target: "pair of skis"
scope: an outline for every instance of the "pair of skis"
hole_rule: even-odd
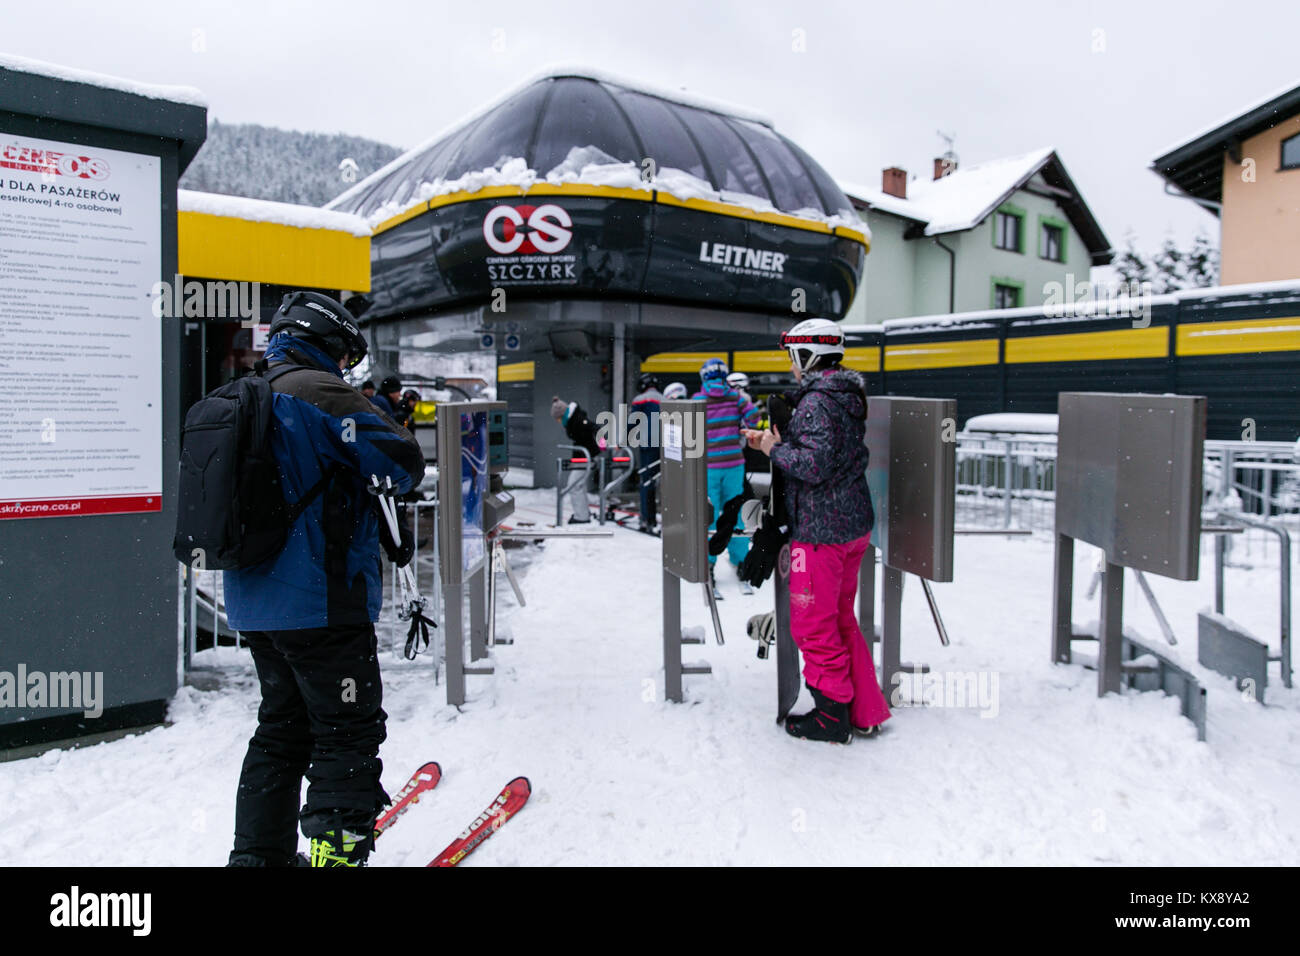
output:
[[[531,794],[531,785],[527,777],[520,776],[509,782],[482,813],[426,866],[433,867],[454,867],[494,833],[526,804]],[[429,762],[420,767],[397,793],[393,801],[378,817],[374,829],[376,839],[385,832],[425,794],[437,787],[442,775],[440,764]]]

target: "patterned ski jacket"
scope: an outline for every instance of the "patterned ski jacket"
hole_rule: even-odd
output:
[[[771,460],[785,474],[785,500],[793,525],[793,540],[813,544],[835,544],[851,542],[869,533],[874,525],[874,514],[867,484],[868,451],[865,445],[866,401],[864,384],[856,372],[838,368],[811,374],[797,393],[788,431],[772,449]]]
[[[755,405],[722,380],[713,380],[705,383],[692,398],[706,400],[707,466],[711,469],[743,466],[743,458],[740,431],[742,427],[753,427],[758,423],[759,413]]]

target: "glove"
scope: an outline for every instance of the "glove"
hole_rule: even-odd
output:
[[[397,512],[400,541],[394,542],[387,521],[381,512],[379,516],[379,536],[381,545],[390,562],[399,567],[404,567],[411,562],[414,554],[415,544],[411,529],[405,520],[406,508],[399,504]]]
[[[768,515],[753,536],[748,554],[738,567],[737,572],[740,579],[757,588],[770,577],[775,568],[780,551],[789,537],[789,530],[778,524],[775,518]]]
[[[789,422],[793,413],[793,402],[787,400],[787,396],[779,395],[770,396],[768,401],[769,419],[776,432],[780,434],[784,441],[788,433]]]
[[[709,554],[716,557],[725,550],[734,533],[736,523],[746,497],[744,493],[731,499],[725,503],[716,521],[714,534],[709,538],[708,547]]]

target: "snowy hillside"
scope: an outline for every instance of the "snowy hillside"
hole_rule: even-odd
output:
[[[321,207],[353,182],[381,167],[400,153],[397,148],[365,138],[341,134],[309,133],[250,124],[220,123],[213,119],[209,127],[207,140],[179,182],[182,189]],[[349,161],[356,166],[349,172],[339,166]]]
[[[373,866],[422,865],[476,815],[504,782],[521,772],[531,777],[535,796],[515,820],[465,865],[530,864],[1108,864],[1243,865],[1300,863],[1300,819],[1292,812],[1300,785],[1300,693],[1269,684],[1267,707],[1244,701],[1227,680],[1195,664],[1195,613],[1212,599],[1211,563],[1203,557],[1201,582],[1150,579],[1181,642],[1167,651],[1209,687],[1208,743],[1201,743],[1173,699],[1152,693],[1097,698],[1094,671],[1049,663],[1050,539],[957,538],[955,583],[934,586],[953,644],[940,647],[919,589],[909,585],[904,602],[904,659],[924,661],[937,671],[979,672],[994,695],[979,706],[897,708],[882,737],[845,747],[792,740],[775,723],[775,664],[757,659],[743,628],[748,615],[771,608],[771,585],[742,598],[731,570],[719,570],[726,644],[687,646],[685,659],[711,661],[714,674],[687,678],[684,704],[662,702],[659,541],[619,529],[612,539],[549,542],[514,554],[529,606],[504,608],[502,625],[516,643],[495,648],[496,676],[469,678],[470,701],[460,713],[446,706],[430,663],[383,655],[388,738],[381,752],[390,792],[420,763],[436,758],[444,769],[443,783],[380,842]],[[171,705],[171,726],[115,742],[0,765],[0,864],[220,865],[230,848],[236,780],[259,700],[247,652],[223,649],[201,654],[193,681]],[[1227,611],[1276,643],[1276,552],[1264,553],[1262,539],[1251,543],[1254,570],[1229,570]],[[1152,642],[1164,644],[1136,587],[1126,592],[1126,623]],[[523,491],[519,517],[553,521],[553,498],[544,491]],[[1076,564],[1076,621],[1096,618],[1083,596],[1092,565],[1086,552]],[[687,586],[683,598],[684,624],[707,624],[697,588]]]

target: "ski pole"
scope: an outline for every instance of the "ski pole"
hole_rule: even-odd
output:
[[[429,644],[429,626],[437,627],[437,623],[423,614],[427,602],[420,592],[413,571],[409,563],[398,568],[402,600],[402,604],[397,611],[398,620],[411,621],[404,653],[407,659],[412,659],[420,653],[419,639],[423,639],[425,649]],[[381,512],[389,529],[392,540],[400,547],[401,535],[396,513],[396,502],[392,499],[395,492],[391,478],[387,476],[382,484],[377,475],[371,475],[372,490],[376,494]]]

